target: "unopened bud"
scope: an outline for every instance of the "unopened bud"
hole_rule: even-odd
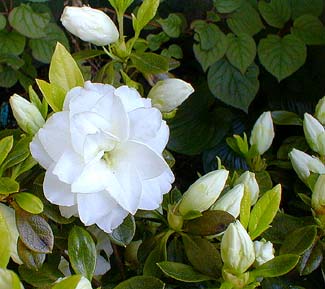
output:
[[[306,112],[304,115],[303,129],[304,127],[304,133],[307,141],[312,150],[313,150],[321,155],[325,155],[325,131],[323,125],[315,118]]]
[[[253,172],[246,171],[235,181],[235,185],[240,184],[240,183],[244,184],[245,190],[247,192],[250,194],[251,205],[253,205],[257,202],[259,195],[259,186],[256,180],[255,175]]]
[[[257,266],[259,266],[274,258],[274,251],[273,244],[269,241],[267,241],[263,239],[264,240],[258,241],[254,241],[255,258],[256,258],[255,262]]]

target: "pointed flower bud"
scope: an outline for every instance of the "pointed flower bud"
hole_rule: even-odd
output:
[[[22,130],[29,134],[33,135],[44,125],[45,121],[40,112],[35,105],[31,103],[22,97],[16,94],[12,95],[9,101],[15,118],[18,124]]]
[[[298,176],[302,181],[306,181],[309,176],[310,176],[311,172],[319,174],[325,174],[325,167],[323,163],[317,158],[313,156],[311,156],[299,150],[295,149],[294,149],[289,153],[289,157],[291,161],[293,167]]]
[[[181,215],[185,216],[188,213],[192,211],[197,211],[202,212],[206,210],[216,201],[224,187],[229,174],[228,170],[220,169],[211,172],[201,177],[193,184],[189,188],[184,194],[179,204],[178,209]]]
[[[149,92],[148,97],[152,102],[152,106],[156,107],[162,112],[169,112],[175,109],[185,101],[194,91],[193,87],[188,83],[180,79],[174,78],[170,78],[164,80],[158,81],[152,88]]]
[[[252,145],[256,145],[257,150],[260,155],[264,154],[270,147],[273,141],[275,135],[274,130],[273,123],[270,111],[262,113],[262,114],[257,120],[252,130],[250,140],[250,144]]]
[[[257,202],[259,195],[259,186],[256,180],[255,175],[253,172],[246,171],[235,181],[235,185],[242,183],[243,184],[246,192],[249,192],[250,195],[251,205],[253,205]]]
[[[99,46],[103,46],[117,41],[119,37],[119,33],[113,21],[102,11],[85,6],[81,7],[66,6],[61,17],[61,21],[64,27],[71,33],[78,37],[84,41],[92,43]]]
[[[263,239],[260,241],[254,241],[255,258],[255,262],[257,266],[259,266],[274,258],[274,251],[273,244],[269,241]]]
[[[255,260],[255,255],[253,243],[250,237],[245,229],[239,221],[237,221],[229,225],[224,234],[221,243],[221,256],[224,263],[225,269],[236,274],[244,273],[253,263]]]
[[[316,106],[315,111],[315,116],[319,121],[322,125],[325,125],[325,96],[321,99],[320,99]]]
[[[324,175],[320,175],[317,180],[313,189],[311,204],[312,202],[312,208],[315,210],[317,214],[321,215],[325,215],[325,175],[323,174]]]
[[[320,122],[315,118],[311,115],[307,113],[304,114],[304,118],[303,127],[305,136],[308,143],[312,150],[313,150],[321,155],[325,155],[325,132],[324,128]]]
[[[238,217],[240,213],[240,206],[241,202],[244,192],[244,184],[238,184],[230,190],[219,199],[216,202],[211,208],[213,210],[222,210],[227,212],[234,216],[234,219]]]

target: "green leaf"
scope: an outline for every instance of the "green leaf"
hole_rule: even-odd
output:
[[[295,254],[300,255],[302,254],[311,247],[317,235],[317,230],[316,226],[312,225],[308,226],[306,226],[298,229],[288,234],[280,249],[280,254]]]
[[[129,6],[131,5],[134,0],[109,0],[109,2],[112,6],[118,13],[119,14],[124,14],[124,13]]]
[[[174,13],[170,13],[166,19],[158,19],[157,22],[161,25],[163,30],[169,37],[174,38],[178,38],[180,35],[184,27],[185,25],[186,27],[186,21],[184,17],[184,16]]]
[[[325,43],[325,28],[322,22],[316,17],[312,15],[303,15],[295,19],[295,20],[291,29],[292,34],[296,36],[302,40],[305,44],[310,45],[324,45]]]
[[[68,241],[68,252],[70,259],[71,265],[76,274],[80,274],[84,276],[91,281],[95,268],[96,264],[96,258],[97,254],[96,251],[95,242],[87,231],[81,227],[74,226],[69,234]]]
[[[165,285],[162,281],[157,278],[150,276],[135,276],[135,277],[128,278],[130,279],[124,281],[117,285],[114,289],[164,289]]]
[[[71,55],[61,43],[57,43],[51,62],[49,72],[49,76],[50,82],[56,86],[60,87],[66,91],[68,91],[73,88],[77,86],[83,86],[84,80],[81,72],[77,64]]]
[[[39,253],[32,251],[25,246],[23,242],[19,239],[18,238],[17,248],[18,254],[20,258],[23,262],[26,267],[30,269],[32,269],[36,271],[41,268],[45,260],[46,256],[44,253]]]
[[[166,49],[162,50],[161,55],[171,58],[180,59],[184,58],[183,57],[183,53],[182,49],[179,45],[173,44]]]
[[[21,162],[12,169],[12,173],[11,178],[15,179],[23,173],[31,170],[37,163],[31,155],[25,159],[25,160]]]
[[[242,0],[214,0],[213,2],[216,9],[221,13],[230,13],[234,11],[240,7],[244,1]]]
[[[259,192],[261,195],[268,191],[272,189],[273,185],[272,179],[268,171],[262,170],[264,171],[261,171],[255,172],[255,176],[259,187],[260,192]]]
[[[155,51],[159,49],[162,44],[166,42],[170,39],[165,32],[161,32],[158,34],[149,34],[146,39],[148,42],[148,46],[151,51]]]
[[[19,55],[24,51],[26,39],[23,35],[20,34],[15,31],[10,31],[3,30],[5,31],[0,31],[0,53],[3,54],[10,54]]]
[[[261,14],[267,23],[271,26],[278,28],[282,28],[289,19],[290,19],[291,15],[291,5],[290,1],[276,0],[271,0],[270,2],[260,1],[258,3],[258,8]]]
[[[254,206],[251,212],[250,219],[248,227],[248,232],[252,240],[261,235],[264,231],[268,229],[274,218],[279,208],[281,197],[281,186],[277,185],[271,190],[266,192],[262,196]]]
[[[5,66],[3,69],[0,73],[0,87],[10,88],[11,87],[18,81],[17,72],[10,67]]]
[[[23,288],[17,275],[13,271],[5,269],[0,270],[0,285],[1,289],[19,289]]]
[[[0,167],[8,155],[11,150],[13,146],[13,136],[8,136],[0,140]]]
[[[174,279],[184,282],[194,282],[192,283],[213,280],[214,278],[205,275],[198,272],[194,270],[192,266],[186,265],[181,263],[165,261],[161,262],[157,263],[157,264],[162,271],[168,276]]]
[[[251,206],[251,202],[250,193],[248,190],[244,190],[244,194],[241,201],[240,208],[240,221],[244,228],[247,229],[249,223]]]
[[[221,274],[222,262],[221,257],[219,252],[214,245],[207,240],[201,237],[191,236],[183,234],[182,238],[184,245],[185,252],[188,259],[194,268],[198,271],[213,278],[219,277]]]
[[[36,196],[30,193],[22,192],[21,193],[15,194],[14,197],[15,200],[20,207],[24,210],[30,213],[34,214],[38,214],[42,212],[43,212],[43,204],[41,200]]]
[[[137,36],[138,35],[139,35],[141,30],[149,23],[149,21],[153,19],[153,18],[156,14],[159,4],[159,0],[144,0],[138,10],[136,16],[133,16],[132,22],[134,30]]]
[[[211,235],[215,235],[221,233],[226,230],[227,226],[235,220],[233,216],[227,212],[223,211],[215,210],[205,211],[202,216],[197,218],[193,220],[188,221],[184,226],[184,231],[194,235],[205,236]]]
[[[252,36],[256,34],[262,29],[264,28],[263,24],[258,13],[248,2],[244,2],[242,6],[232,14],[230,16],[227,20],[227,23],[232,32],[236,34],[246,33]]]
[[[259,71],[258,66],[254,63],[248,67],[247,71],[243,74],[235,68],[225,59],[221,59],[211,67],[208,73],[208,79],[209,87],[214,96],[227,104],[240,109],[247,112],[248,108],[250,104],[253,100],[259,88],[259,84],[258,77]]]
[[[75,61],[79,62],[80,61],[84,61],[88,59],[94,58],[101,55],[105,54],[106,53],[102,50],[90,49],[86,49],[88,50],[81,50],[72,54],[73,57]],[[64,45],[64,46],[68,47],[65,45]]]
[[[2,30],[6,27],[7,23],[6,17],[2,14],[0,14],[0,30]]]
[[[267,38],[260,40],[258,47],[258,55],[261,62],[264,67],[273,75],[280,81],[294,73],[297,70],[305,63],[306,57],[306,46],[300,39],[290,33],[282,38],[277,35],[268,35]]]
[[[26,4],[22,4],[19,6],[14,8],[9,14],[8,19],[11,26],[21,34],[30,38],[40,38],[46,36],[45,28],[48,24],[50,20],[50,16],[49,13],[38,13],[34,11],[30,5]]]
[[[241,71],[242,74],[244,74],[249,66],[252,64],[256,55],[256,46],[255,42],[253,38],[247,34],[242,33],[237,36],[231,33],[227,34],[228,44],[228,48],[226,52],[226,55],[230,63]]]
[[[5,195],[14,193],[19,191],[19,183],[12,179],[8,177],[0,177],[0,194],[4,194]]]
[[[138,70],[144,74],[155,74],[164,73],[168,71],[169,67],[169,62],[168,58],[165,57],[154,53],[146,52],[148,53],[132,53],[130,57],[134,66],[135,66],[137,70]]]
[[[321,242],[317,242],[307,250],[304,253],[301,257],[297,267],[298,271],[301,276],[305,276],[310,274],[318,268],[321,264],[323,259],[323,255],[322,246]]]
[[[30,214],[20,209],[16,211],[16,223],[20,238],[26,247],[35,252],[42,253],[51,253],[53,246],[54,242],[54,238],[52,230],[48,223],[41,216]]]
[[[51,289],[73,289],[77,288],[78,284],[80,281],[82,276],[80,275],[72,275],[74,276],[70,276],[60,281],[54,285]]]
[[[299,260],[299,256],[290,254],[285,254],[287,255],[283,255],[277,256],[269,261],[263,264],[256,269],[252,271],[250,271],[250,277],[265,277],[263,278],[271,277],[275,277],[284,275],[292,270],[297,264]]]
[[[291,0],[292,14],[292,18],[295,19],[302,15],[309,14],[319,17],[321,15],[323,11],[324,1],[322,0]]]
[[[6,268],[9,262],[10,256],[10,234],[4,214],[3,214],[0,209],[0,233],[1,237],[0,248],[0,268]]]
[[[4,54],[0,55],[0,63],[3,63],[9,66],[15,70],[17,70],[21,68],[24,64],[24,61],[19,57],[13,54]]]
[[[63,31],[55,24],[54,23],[50,23],[46,28],[45,30],[46,36],[42,38],[36,39],[31,39],[29,42],[29,46],[32,50],[32,54],[35,59],[41,62],[46,63],[50,63],[57,41],[64,45],[68,50],[69,48],[69,42]]]
[[[299,115],[296,114],[296,113],[288,111],[272,111],[272,119],[275,124],[280,125],[297,125],[302,126],[303,122]]]
[[[134,218],[130,213],[124,220],[122,224],[111,232],[108,235],[111,241],[117,245],[126,247],[132,240],[134,236],[136,227],[135,220]]]

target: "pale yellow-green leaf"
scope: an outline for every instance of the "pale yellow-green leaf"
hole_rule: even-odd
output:
[[[43,204],[41,200],[36,196],[30,193],[23,192],[21,193],[15,194],[15,196],[14,197],[19,206],[26,211],[31,213],[34,214],[38,214],[42,212],[43,210]]]

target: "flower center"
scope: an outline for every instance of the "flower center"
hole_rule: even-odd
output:
[[[103,157],[102,157],[107,164],[108,166],[112,166],[113,163],[112,158],[112,150],[110,151],[105,151]]]

